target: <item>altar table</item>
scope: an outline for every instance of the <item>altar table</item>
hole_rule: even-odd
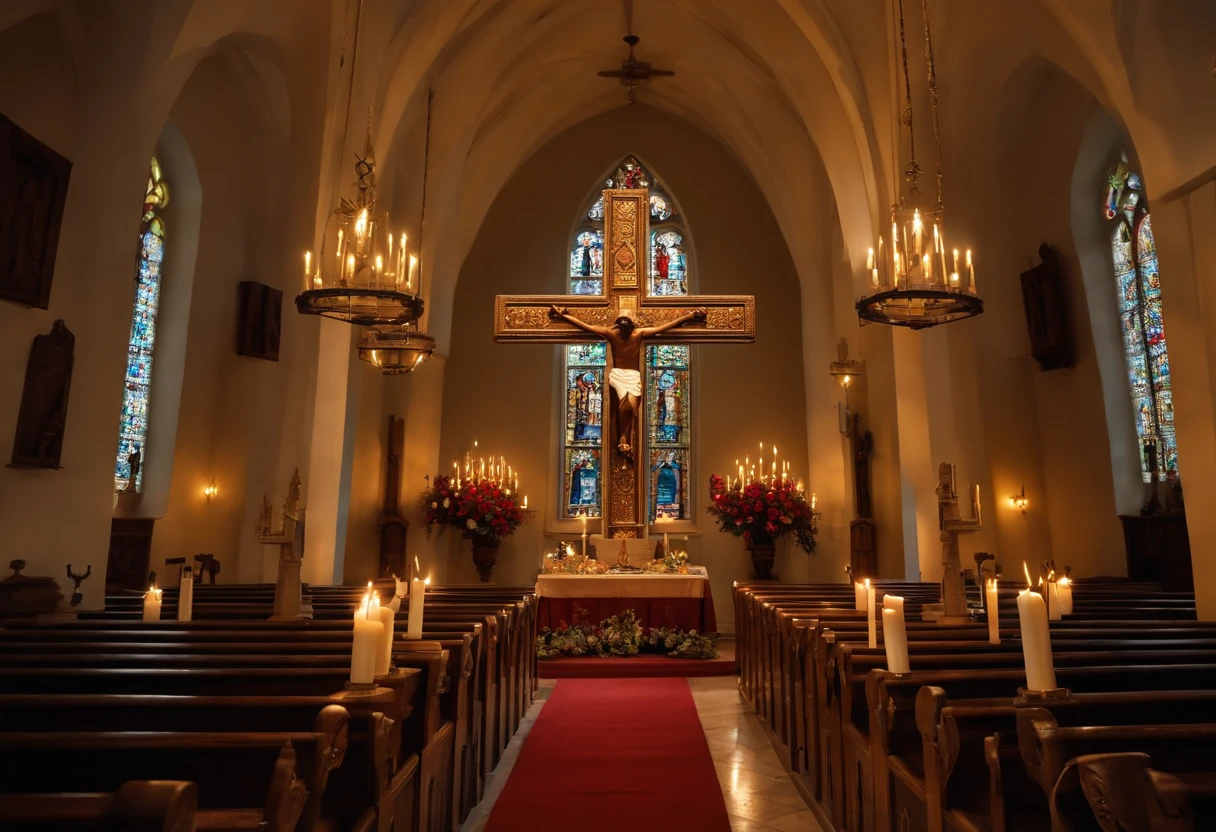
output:
[[[707,575],[702,568],[697,574],[603,574],[599,575],[541,574],[535,583],[538,602],[537,627],[557,628],[562,622],[573,623],[576,610],[586,611],[583,620],[597,622],[630,609],[634,610],[646,628],[665,626],[701,632],[717,632],[717,626],[710,584]]]

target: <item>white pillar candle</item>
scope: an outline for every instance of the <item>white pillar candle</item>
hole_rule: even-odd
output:
[[[188,566],[182,570],[180,582],[177,621],[188,622],[192,620],[192,612],[194,581],[192,570]]]
[[[989,644],[1000,644],[998,586],[998,582],[995,578],[988,581],[986,589],[986,600],[988,615]]]
[[[413,640],[421,639],[422,635],[424,605],[426,588],[429,584],[429,578],[422,580],[414,578],[411,585],[410,601],[407,624],[406,638]]]
[[[382,632],[380,642],[380,648],[376,665],[375,675],[380,676],[388,673],[391,665],[396,610],[392,606],[382,605],[378,608],[382,627]]]
[[[142,622],[158,622],[161,616],[162,594],[162,590],[155,587],[150,587],[143,597]]]
[[[866,609],[867,597],[865,584],[859,581],[854,583],[855,595],[855,610],[864,612]]]
[[[907,673],[910,669],[903,603],[903,599],[897,596],[884,596],[883,627],[884,646],[887,662],[887,667],[890,672],[900,674]],[[899,602],[897,607],[887,607],[888,599],[894,599]]]
[[[1071,615],[1073,612],[1073,594],[1071,582],[1067,576],[1061,578],[1055,583],[1057,607],[1062,615]]]
[[[1062,617],[1057,590],[1057,586],[1056,582],[1052,581],[1046,583],[1044,588],[1045,596],[1045,600],[1047,603],[1049,621],[1061,621]]]
[[[383,630],[378,608],[378,598],[369,592],[364,595],[361,603],[354,616],[350,679],[353,684],[368,684],[373,682],[380,648],[380,641]]]
[[[1019,621],[1027,680],[1027,689],[1035,691],[1053,690],[1057,688],[1054,670],[1046,605],[1042,595],[1028,589],[1021,592],[1018,597]]]
[[[877,648],[876,602],[876,588],[871,584],[870,579],[865,579],[865,584],[867,595],[868,642],[869,648]]]

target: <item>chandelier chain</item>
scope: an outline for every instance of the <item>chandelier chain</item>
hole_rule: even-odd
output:
[[[922,0],[922,11],[925,39],[925,54],[927,66],[928,87],[930,94],[931,113],[936,159],[937,212],[943,211],[942,178],[943,174],[940,124],[939,116],[938,95],[929,6],[929,0]]]
[[[421,291],[424,262],[422,258],[425,229],[425,219],[427,203],[427,190],[429,174],[429,158],[433,104],[435,93],[433,85],[428,88],[424,150],[424,166],[422,178],[420,222],[419,231],[419,291]]]
[[[913,108],[908,61],[903,0],[897,0],[898,7],[899,35],[900,40],[905,91],[905,104],[902,121],[907,126],[909,133],[910,161],[905,173],[907,181],[911,183],[910,192],[916,192],[916,179],[919,169],[916,159],[916,153]],[[901,193],[898,198],[901,205],[904,200]]]

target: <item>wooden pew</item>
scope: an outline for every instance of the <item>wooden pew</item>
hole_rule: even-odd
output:
[[[117,790],[125,781],[138,778],[184,780],[198,784],[200,807],[195,817],[197,830],[266,829],[281,832],[315,828],[306,821],[310,806],[319,803],[328,777],[327,759],[332,737],[320,732],[282,733],[174,733],[37,732],[0,734],[0,766],[6,773],[2,787],[9,793],[45,793],[62,791],[65,784],[75,791],[102,792]]]
[[[0,816],[8,829],[35,830],[123,830],[127,832],[195,832],[198,803],[198,786],[192,782],[164,780],[144,780],[125,782],[113,792],[18,794],[0,793]]]

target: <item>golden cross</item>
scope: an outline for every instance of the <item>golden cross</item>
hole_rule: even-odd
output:
[[[647,189],[608,189],[604,191],[604,295],[499,295],[496,299],[494,339],[499,342],[567,343],[608,340],[606,376],[609,380],[618,361],[631,365],[628,369],[642,370],[638,341],[678,343],[752,343],[755,339],[755,308],[753,295],[653,297],[649,293],[649,194]],[[615,538],[645,537],[646,521],[642,497],[646,494],[645,468],[636,462],[643,449],[645,395],[628,396],[634,403],[623,410],[620,385],[611,382],[613,407],[604,407],[602,439],[607,445],[600,459],[612,461],[604,465],[603,492],[604,536]],[[613,444],[611,425],[635,411],[631,429]],[[625,344],[629,335],[614,324],[624,316],[635,324],[634,338]]]

